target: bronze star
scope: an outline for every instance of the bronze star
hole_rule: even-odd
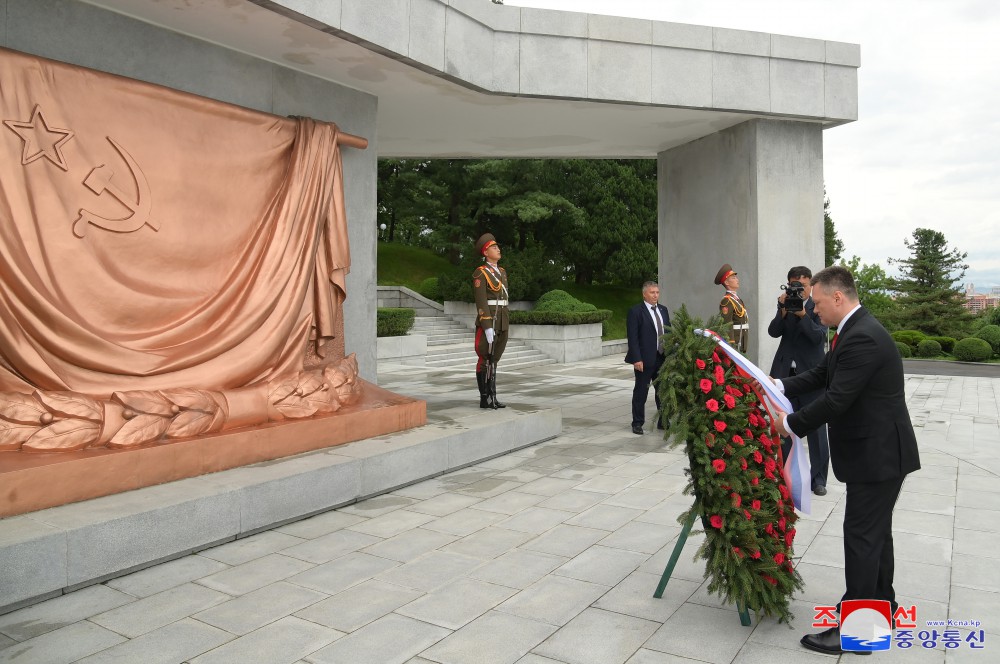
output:
[[[68,141],[74,137],[74,132],[70,130],[50,127],[43,116],[40,106],[36,104],[29,121],[21,122],[6,119],[2,122],[20,137],[24,142],[21,165],[26,165],[40,158],[44,157],[64,171],[68,171],[68,167],[60,148]]]

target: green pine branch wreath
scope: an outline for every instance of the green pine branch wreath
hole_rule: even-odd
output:
[[[707,327],[682,308],[672,316],[671,327],[665,337],[666,360],[655,384],[662,403],[660,416],[671,434],[671,447],[684,443],[689,460],[687,494],[695,495],[694,506],[677,519],[682,525],[694,510],[701,515],[706,537],[695,557],[706,560],[705,578],[710,580],[708,590],[730,603],[738,603],[757,612],[786,623],[793,617],[788,607],[791,595],[802,588],[802,579],[792,564],[796,517],[782,474],[780,440],[769,422],[752,380],[743,376],[712,339],[694,333],[694,329]],[[720,332],[723,320],[718,315],[709,321],[708,328]]]

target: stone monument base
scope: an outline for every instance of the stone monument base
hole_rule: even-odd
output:
[[[119,449],[97,448],[58,454],[0,453],[0,517],[10,516],[262,462],[421,426],[427,422],[426,402],[393,393],[366,382],[360,400],[331,415],[272,423],[193,438],[166,442],[142,447]]]

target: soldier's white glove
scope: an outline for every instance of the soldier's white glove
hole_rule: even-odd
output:
[[[494,330],[491,328],[485,328],[485,334],[488,344],[492,344],[494,340],[495,334]]]

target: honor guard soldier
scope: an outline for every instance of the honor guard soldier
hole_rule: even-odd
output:
[[[502,251],[491,233],[486,233],[480,237],[476,244],[476,250],[484,256],[484,264],[473,272],[473,286],[477,310],[475,344],[477,356],[476,376],[480,395],[480,407],[496,409],[506,407],[496,398],[496,369],[507,342],[509,326],[508,306],[509,302],[508,280],[505,269],[497,265]]]
[[[718,272],[715,278],[715,284],[723,286],[726,290],[725,294],[719,305],[719,310],[728,331],[728,342],[737,350],[744,355],[747,351],[749,336],[749,316],[745,305],[737,294],[740,285],[738,276],[729,264],[724,264]]]

